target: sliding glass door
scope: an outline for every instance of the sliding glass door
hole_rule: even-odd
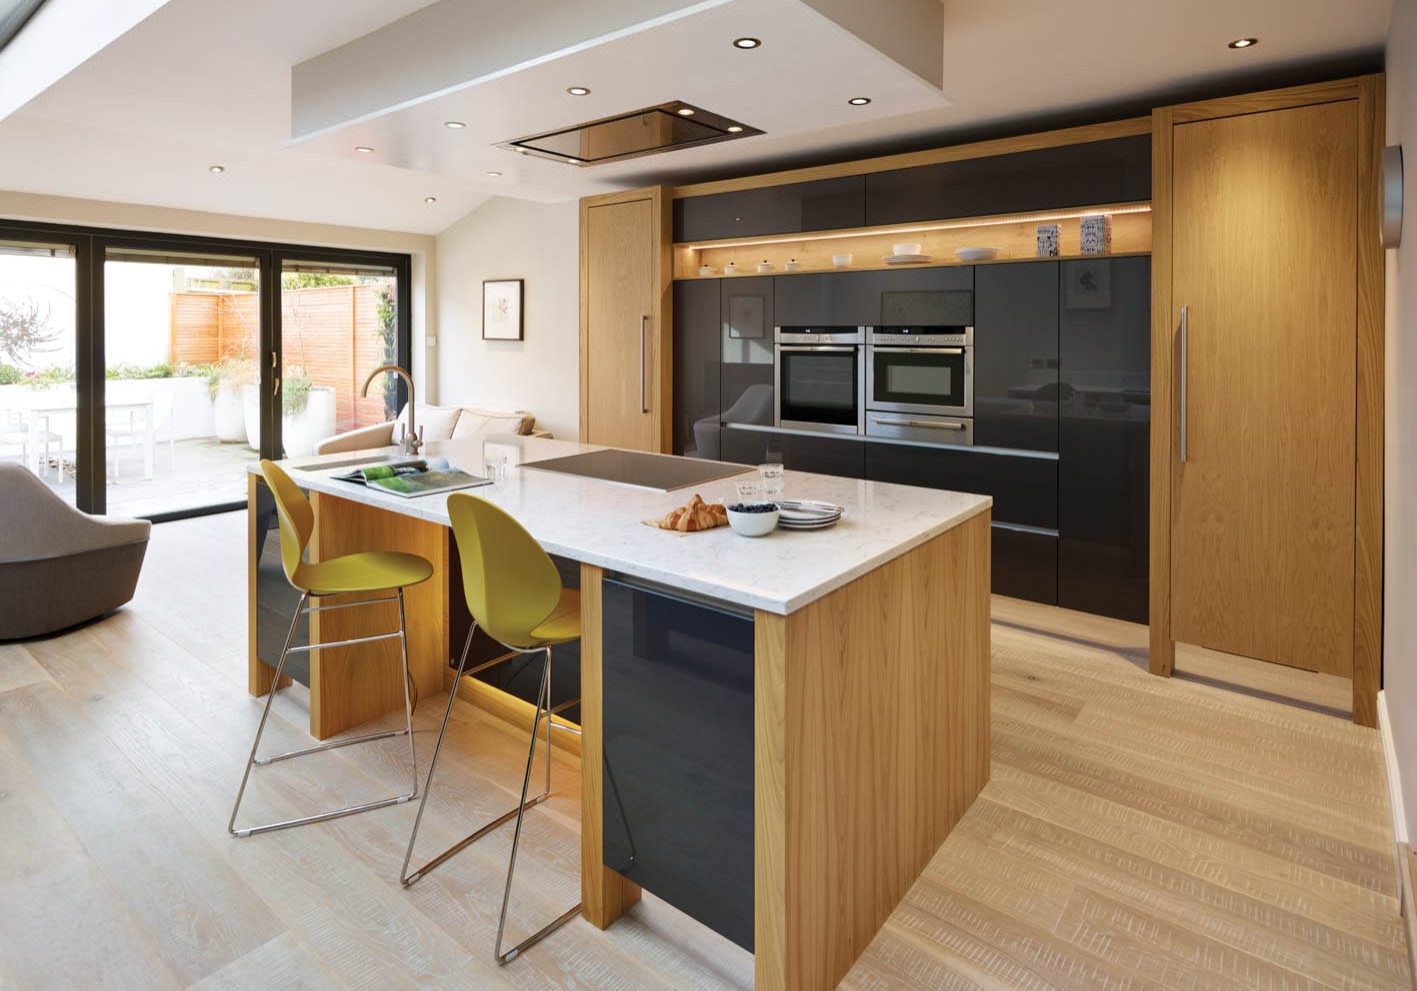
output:
[[[400,311],[398,271],[394,266],[293,258],[281,262],[280,342],[281,346],[281,432],[283,451],[288,458],[310,455],[321,439],[393,420],[402,406],[402,385],[395,376],[383,376],[369,385],[367,396],[361,390],[370,373],[385,364],[402,364],[398,315]]]
[[[71,505],[80,503],[79,458],[80,395],[76,381],[80,344],[78,333],[79,291],[76,244],[47,239],[30,241],[0,229],[0,460],[20,464]]]
[[[385,376],[360,395],[365,378],[382,363],[408,364],[410,352],[410,262],[408,256],[0,221],[0,459],[23,465],[69,502],[88,512],[163,519],[240,507],[245,503],[247,467],[258,458],[305,457],[326,437],[391,420],[404,403],[404,387]]]

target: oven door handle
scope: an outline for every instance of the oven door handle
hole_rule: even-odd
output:
[[[854,353],[859,350],[857,346],[847,345],[777,345],[778,352],[801,353],[820,352],[835,353]]]
[[[922,428],[944,430],[963,431],[968,429],[966,424],[959,422],[950,422],[907,419],[884,419],[877,417],[872,417],[871,422],[877,425]]]
[[[914,353],[960,355],[965,354],[966,349],[962,347],[913,347],[872,345],[871,347],[874,353]]]

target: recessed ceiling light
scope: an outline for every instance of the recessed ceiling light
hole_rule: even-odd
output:
[[[210,166],[209,167],[209,171],[213,174],[221,174],[226,171],[225,166],[215,164]]]
[[[1238,38],[1228,43],[1228,47],[1232,49],[1242,49],[1255,46],[1258,42],[1257,38],[1248,37],[1246,38]]]
[[[695,110],[689,107],[682,107],[678,109],[677,113],[682,116],[690,116],[694,114]]]
[[[853,97],[848,100],[848,104],[855,106],[863,106],[871,103],[871,99],[866,97]]]
[[[732,43],[734,47],[745,50],[756,49],[762,45],[761,39],[752,37],[740,37],[735,39]]]
[[[433,196],[428,196],[424,198],[425,204],[434,204],[437,202],[437,198]]]
[[[730,125],[725,129],[730,133],[738,133],[743,131],[745,129],[740,125]]]
[[[443,126],[450,129],[461,129],[466,127],[465,122],[454,120],[448,120],[450,121],[445,121]]]
[[[369,146],[364,146],[356,146],[354,150],[360,153],[373,153],[375,149]]]
[[[485,172],[485,175],[489,177],[496,178],[500,177],[504,174],[502,172],[493,170],[489,170]]]
[[[571,95],[576,96],[582,96],[589,95],[591,91],[589,88],[582,86],[572,86],[567,88],[566,92]]]

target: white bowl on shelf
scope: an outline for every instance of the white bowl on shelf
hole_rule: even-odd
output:
[[[991,260],[997,257],[999,249],[995,247],[961,247],[954,252],[961,261],[984,261]]]
[[[735,533],[747,537],[760,537],[771,533],[778,525],[779,511],[774,503],[753,503],[754,506],[772,506],[771,510],[752,512],[742,511],[738,508],[748,504],[734,503],[726,507],[730,527]]]
[[[853,259],[853,255],[849,253],[837,254],[832,256],[831,260],[834,267],[841,268],[847,267],[851,265]]]
[[[907,256],[918,255],[922,253],[923,245],[920,243],[897,243],[892,245],[892,254],[895,256]]]

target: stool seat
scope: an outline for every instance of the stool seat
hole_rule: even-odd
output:
[[[431,577],[434,569],[429,561],[416,555],[391,551],[370,551],[349,554],[316,563],[304,563],[297,569],[292,585],[316,597],[348,593],[374,592],[417,585]]]
[[[531,642],[511,645],[521,648],[532,648],[556,645],[577,640],[581,635],[580,591],[576,589],[562,589],[559,601],[551,614],[530,631]]]

